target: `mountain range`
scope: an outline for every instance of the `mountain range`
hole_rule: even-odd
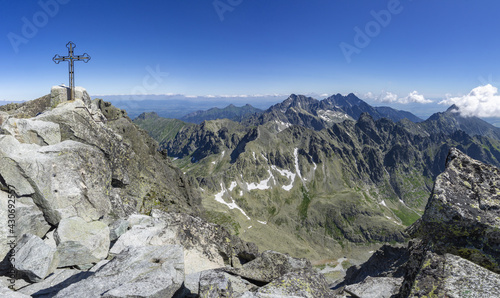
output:
[[[223,224],[246,240],[255,242],[260,246],[314,259],[320,259],[340,252],[344,253],[359,250],[361,246],[384,242],[405,242],[404,229],[421,216],[436,176],[443,170],[447,153],[451,147],[456,147],[474,158],[495,165],[499,165],[500,153],[499,129],[477,118],[463,118],[452,108],[423,121],[409,113],[386,108],[374,108],[352,94],[346,96],[336,95],[321,101],[301,95],[294,95],[259,114],[248,117],[238,122],[225,119],[213,120],[181,128],[173,139],[157,139],[165,151],[200,190],[203,198],[201,205],[216,218],[226,218]]]
[[[222,109],[216,107],[208,110],[200,110],[186,115],[179,119],[185,122],[194,123],[198,124],[204,121],[209,120],[224,119],[228,119],[236,121],[240,121],[245,118],[252,115],[261,113],[263,110],[255,108],[249,104],[247,104],[241,107],[237,107],[231,104],[226,107]]]

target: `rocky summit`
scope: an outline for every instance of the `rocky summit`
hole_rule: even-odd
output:
[[[259,252],[256,245],[242,240],[223,227],[209,222],[200,216],[204,214],[200,202],[200,194],[187,177],[163,154],[158,151],[158,144],[146,132],[134,125],[125,112],[99,99],[91,100],[84,88],[77,88],[75,101],[67,101],[68,87],[54,86],[50,94],[32,101],[0,107],[0,216],[2,223],[0,230],[0,258],[0,297],[331,297],[333,293],[324,277],[315,271],[309,261],[273,251]]]
[[[349,268],[343,283],[337,287],[336,294],[341,297],[500,297],[500,291],[500,177],[498,168],[480,162],[469,157],[453,147],[448,155],[445,171],[438,176],[422,217],[406,230],[412,238],[406,247],[398,247],[384,246],[379,250],[364,264]]]

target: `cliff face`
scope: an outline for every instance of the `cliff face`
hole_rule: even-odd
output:
[[[422,217],[406,230],[412,238],[407,248],[400,249],[385,247],[378,252],[364,265],[349,270],[345,281],[346,289],[361,296],[380,284],[388,285],[387,278],[392,281],[392,286],[386,288],[382,296],[397,293],[397,297],[419,297],[426,296],[447,297],[499,297],[500,289],[500,169],[480,162],[469,157],[453,147],[448,154],[445,171],[438,176]]]

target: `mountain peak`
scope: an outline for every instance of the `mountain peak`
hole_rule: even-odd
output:
[[[137,119],[145,120],[148,119],[156,119],[160,118],[158,114],[155,112],[145,112],[136,117],[138,118]]]
[[[448,112],[452,112],[454,113],[459,111],[459,107],[454,104],[453,105],[449,107],[446,111],[448,114]]]

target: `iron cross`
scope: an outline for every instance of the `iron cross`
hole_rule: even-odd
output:
[[[74,100],[75,98],[74,81],[74,61],[84,61],[86,64],[91,58],[86,52],[82,55],[76,55],[76,57],[73,53],[73,49],[77,46],[72,42],[71,41],[67,43],[68,52],[69,52],[68,56],[62,56],[62,57],[57,54],[54,56],[52,60],[57,64],[58,64],[62,61],[68,61],[69,63],[69,81],[71,93],[71,97],[70,100]]]

